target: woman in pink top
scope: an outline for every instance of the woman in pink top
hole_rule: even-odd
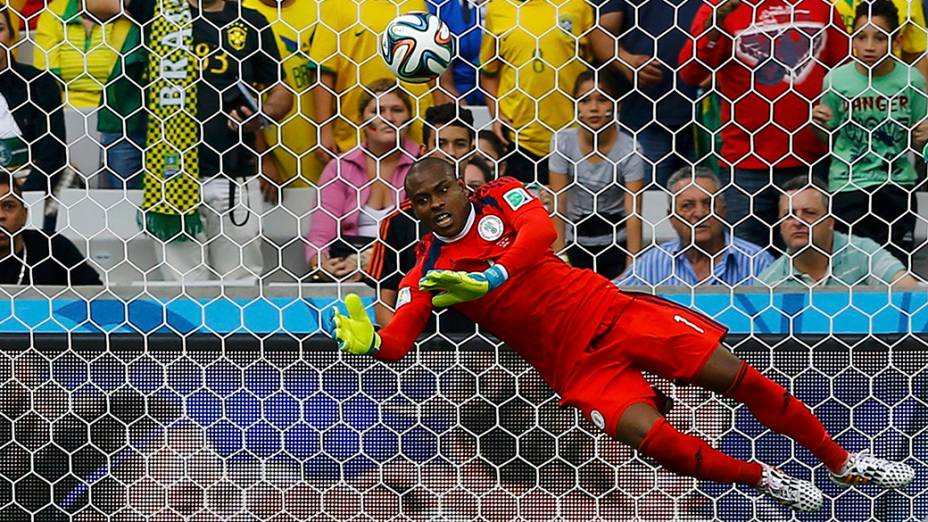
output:
[[[362,117],[365,139],[362,145],[329,162],[323,171],[319,183],[319,205],[312,213],[306,256],[311,270],[321,267],[327,275],[342,278],[353,274],[352,279],[360,279],[359,267],[363,267],[363,251],[368,249],[361,246],[361,255],[345,244],[356,245],[376,239],[379,221],[405,197],[403,188],[406,175],[422,148],[406,136],[413,112],[411,98],[391,80],[382,79],[369,84],[360,100],[358,110]]]

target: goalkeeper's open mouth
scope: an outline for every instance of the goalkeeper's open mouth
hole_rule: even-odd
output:
[[[437,213],[433,216],[433,222],[437,231],[446,230],[451,227],[455,223],[453,217],[451,213],[446,211]]]

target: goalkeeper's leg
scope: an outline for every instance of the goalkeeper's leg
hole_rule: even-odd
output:
[[[780,385],[764,376],[748,364],[736,357],[726,348],[718,346],[696,377],[694,383],[744,404],[759,421],[770,429],[791,438],[812,452],[830,470],[832,481],[845,486],[870,482],[885,488],[898,488],[906,486],[914,477],[914,470],[908,465],[875,457],[866,452],[850,454],[831,438],[820,421],[805,404],[793,396]]]
[[[622,413],[615,436],[656,461],[667,470],[686,476],[723,483],[737,483],[751,486],[784,505],[800,511],[814,511],[821,508],[823,500],[822,494],[812,483],[793,478],[773,468],[756,463],[743,461],[730,456],[712,447],[702,439],[681,433],[669,424],[650,403],[640,402],[631,405]]]
[[[696,377],[695,384],[744,404],[763,425],[776,432],[788,436],[810,451],[832,471],[839,471],[846,462],[849,454],[831,438],[820,421],[805,404],[791,395],[782,386],[759,373],[756,369],[736,357],[726,347],[718,346]]]

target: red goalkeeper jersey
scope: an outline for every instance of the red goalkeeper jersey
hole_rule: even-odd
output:
[[[480,188],[470,197],[471,211],[464,229],[456,238],[441,238],[433,234],[425,235],[418,245],[416,265],[399,284],[396,314],[387,327],[381,330],[382,346],[376,357],[388,361],[398,360],[407,353],[426,324],[432,310],[431,293],[419,290],[418,283],[423,274],[435,269],[475,272],[483,271],[493,264],[503,265],[509,275],[506,282],[480,299],[456,305],[458,311],[510,346],[539,372],[553,390],[559,391],[590,343],[606,311],[627,305],[631,298],[623,294],[607,279],[589,270],[572,268],[555,256],[550,246],[556,238],[556,232],[544,206],[516,179],[504,177]]]

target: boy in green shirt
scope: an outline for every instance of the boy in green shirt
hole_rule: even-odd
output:
[[[831,71],[825,78],[823,99],[813,110],[813,120],[819,127],[819,137],[824,141],[831,140],[832,158],[829,176],[829,189],[833,194],[832,207],[837,229],[868,238],[885,247],[901,260],[907,261],[913,246],[916,172],[906,153],[911,149],[920,150],[927,138],[925,79],[918,70],[894,59],[891,45],[899,45],[899,16],[895,5],[887,0],[876,0],[858,5],[852,41],[854,60]]]

